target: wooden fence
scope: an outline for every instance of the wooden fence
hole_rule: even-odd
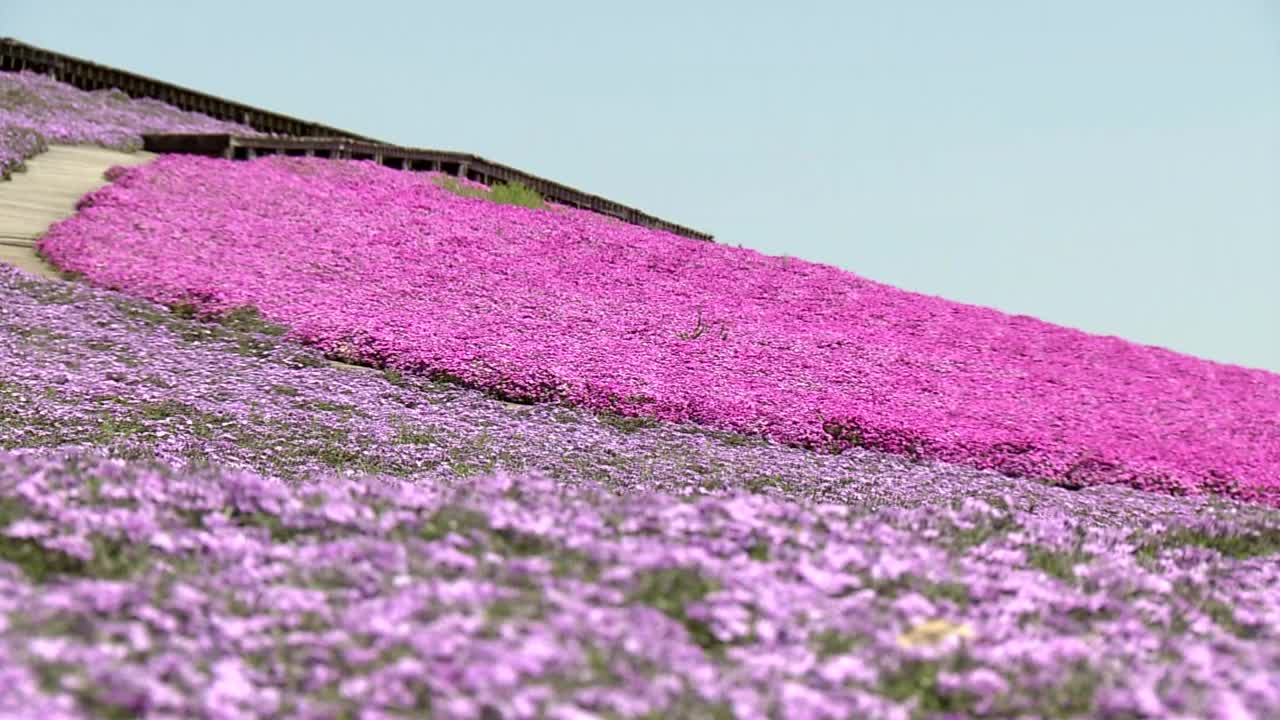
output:
[[[271,136],[211,135],[146,135],[146,149],[156,152],[193,153],[239,160],[272,153],[372,160],[394,168],[406,170],[437,170],[486,184],[520,182],[555,202],[608,215],[633,224],[660,229],[690,238],[713,240],[712,235],[663,220],[636,209],[474,155],[447,151],[399,147],[332,127],[257,108],[5,38],[0,38],[0,71],[28,70],[47,74],[83,90],[116,88],[133,97],[153,98],[181,109],[245,125]]]
[[[0,71],[15,71],[28,70],[50,75],[60,81],[84,90],[116,88],[132,97],[156,99],[183,110],[199,113],[222,120],[240,123],[262,132],[299,136],[342,137],[377,142],[350,132],[227,100],[179,86],[22,43],[9,38],[0,38]]]
[[[305,156],[341,159],[370,160],[394,169],[410,171],[437,171],[489,185],[518,182],[535,190],[548,200],[610,216],[629,223],[658,229],[699,240],[713,240],[711,235],[660,219],[633,208],[473,155],[448,151],[404,147],[340,138],[249,136],[222,134],[152,134],[143,136],[145,150],[152,152],[194,154],[237,160],[245,160],[268,155]]]

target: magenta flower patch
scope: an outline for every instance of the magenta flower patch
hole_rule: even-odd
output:
[[[1116,483],[1177,494],[1216,493],[1280,506],[1280,377],[897,289],[824,265],[691,240],[564,208],[534,211],[454,196],[424,177],[364,163],[285,158],[236,163],[188,157],[165,157],[150,165],[117,173],[115,183],[86,198],[81,214],[52,228],[40,248],[55,264],[97,283],[166,303],[190,303],[210,313],[248,305],[334,356],[410,371],[446,375],[510,398],[569,401],[596,409],[755,433],[789,443],[832,450],[858,446],[1056,480],[1069,486]]]

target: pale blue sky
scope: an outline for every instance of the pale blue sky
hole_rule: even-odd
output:
[[[1251,367],[1280,370],[1280,1],[979,2],[643,2],[622,10],[600,2],[359,2],[165,2],[2,0],[0,34],[264,107],[403,144],[473,152],[716,234],[718,241],[829,263],[896,286]]]

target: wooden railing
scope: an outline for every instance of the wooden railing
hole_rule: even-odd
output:
[[[245,125],[272,137],[225,135],[153,135],[145,137],[146,149],[158,152],[192,153],[238,159],[274,153],[374,160],[390,167],[408,170],[437,170],[487,184],[520,182],[555,202],[608,215],[633,224],[656,228],[691,238],[712,240],[714,236],[657,218],[639,210],[473,155],[447,151],[398,147],[340,129],[257,108],[5,38],[0,38],[0,71],[28,70],[47,74],[83,90],[116,88],[131,96],[156,99],[181,109]]]
[[[660,219],[636,209],[474,155],[440,150],[401,147],[387,144],[340,138],[249,136],[222,134],[144,134],[144,149],[151,152],[194,154],[237,160],[245,160],[268,155],[306,156],[342,159],[370,160],[391,168],[409,171],[437,171],[489,185],[518,182],[536,191],[545,198],[554,202],[607,215],[632,224],[659,229],[679,235],[702,240],[713,240],[711,235]]]
[[[183,110],[199,113],[222,120],[240,123],[262,132],[301,136],[343,137],[377,142],[351,132],[234,102],[169,83],[25,44],[11,38],[0,38],[0,71],[16,71],[27,70],[51,75],[58,80],[84,90],[116,88],[133,97],[156,99]]]

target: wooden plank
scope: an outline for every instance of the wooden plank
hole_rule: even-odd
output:
[[[146,135],[144,139],[146,149],[161,152],[193,152],[209,154],[221,147],[223,156],[241,159],[270,154],[327,153],[333,159],[352,158],[370,160],[406,171],[415,169],[414,164],[427,161],[444,172],[490,184],[518,182],[532,188],[550,201],[590,210],[633,224],[660,229],[690,238],[713,241],[712,235],[656,218],[637,209],[469,154],[418,148],[408,148],[360,140],[327,138],[238,136]]]
[[[26,172],[12,174],[10,181],[0,183],[0,244],[3,248],[3,260],[31,272],[41,273],[43,262],[34,254],[34,240],[44,234],[52,224],[73,215],[82,196],[106,184],[103,174],[108,168],[117,165],[135,165],[148,162],[156,156],[147,152],[125,153],[93,147],[53,145],[45,152],[28,159]]]

